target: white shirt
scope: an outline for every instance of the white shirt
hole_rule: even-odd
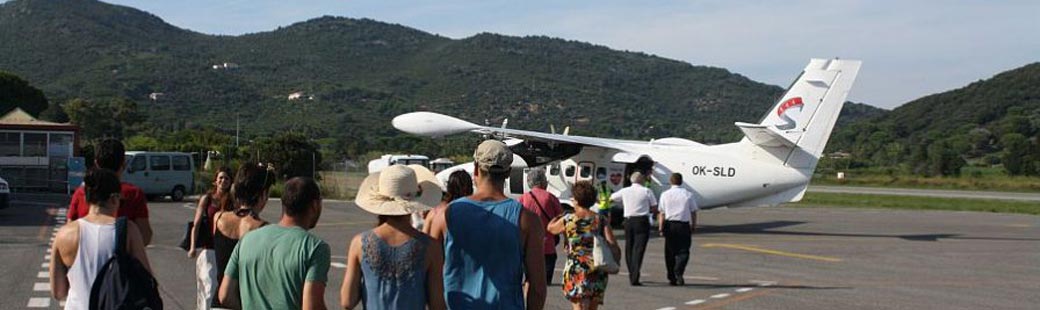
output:
[[[613,201],[620,201],[624,208],[624,217],[641,216],[649,215],[651,207],[657,205],[657,199],[653,192],[649,189],[640,184],[633,184],[630,186],[622,189],[612,194],[610,198]]]
[[[68,271],[67,275],[69,284],[69,290],[66,300],[65,310],[87,309],[89,305],[90,294],[93,283],[99,271],[113,254],[115,242],[115,224],[96,224],[83,219],[78,219],[79,229],[78,251],[72,267]],[[58,253],[51,253],[57,256]]]
[[[693,193],[680,186],[672,185],[672,187],[661,194],[659,206],[665,217],[665,221],[678,221],[690,223],[691,219],[691,212],[695,211],[699,209],[694,198]]]

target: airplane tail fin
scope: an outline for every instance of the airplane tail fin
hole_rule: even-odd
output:
[[[812,59],[801,74],[784,95],[769,111],[758,124],[735,123],[745,134],[746,140],[767,150],[789,167],[813,169],[821,156],[851,87],[858,73],[861,63],[857,60],[825,59]]]

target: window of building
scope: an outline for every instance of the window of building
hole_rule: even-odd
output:
[[[23,157],[47,157],[47,133],[24,133],[23,137],[24,141],[23,148]]]
[[[73,153],[73,134],[57,133],[51,133],[49,139],[47,152],[49,157],[58,157],[65,158],[72,157]]]
[[[151,163],[151,171],[165,171],[170,170],[170,156],[149,156]]]
[[[7,156],[14,157],[21,156],[21,133],[15,132],[0,132],[0,156]]]

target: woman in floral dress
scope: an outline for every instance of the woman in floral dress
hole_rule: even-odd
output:
[[[572,309],[595,310],[603,303],[608,276],[604,271],[591,271],[593,254],[594,234],[604,234],[608,243],[616,246],[616,241],[607,224],[606,218],[588,209],[596,203],[596,192],[592,184],[586,180],[575,184],[572,190],[574,213],[566,214],[553,219],[548,227],[549,232],[555,234],[563,233],[563,239],[567,253],[562,289],[564,294],[572,303]]]

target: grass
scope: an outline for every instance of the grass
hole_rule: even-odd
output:
[[[320,185],[323,197],[333,199],[352,200],[356,195],[361,182],[367,174],[363,172],[324,171],[320,171],[322,178],[319,184]]]
[[[924,210],[941,210],[1028,214],[1033,215],[1040,215],[1040,203],[1023,201],[999,200],[969,199],[906,196],[829,193],[808,192],[800,203],[787,204],[791,206],[802,207],[841,207],[895,209]]]
[[[870,171],[863,171],[855,170],[846,172],[846,178],[839,181],[833,173],[819,174],[811,181],[813,185],[840,185],[931,189],[972,190],[983,190],[1025,192],[1035,192],[1040,191],[1040,178],[1036,177],[1007,176],[1001,173],[996,173],[988,169],[977,168],[957,177],[925,177],[910,175],[881,173]]]

